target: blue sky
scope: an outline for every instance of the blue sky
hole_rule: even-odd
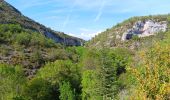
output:
[[[124,20],[134,16],[152,15],[155,14],[165,14],[170,13],[170,1],[168,0],[5,0],[14,6],[18,9],[25,15],[44,25],[53,29],[53,30],[65,32],[67,34],[68,34],[82,38],[86,40],[87,40],[94,36],[98,33],[112,27],[114,25]]]

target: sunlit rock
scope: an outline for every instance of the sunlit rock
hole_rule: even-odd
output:
[[[137,35],[139,37],[144,37],[152,35],[156,35],[154,34],[160,32],[165,32],[167,29],[167,22],[165,21],[160,22],[156,22],[152,20],[148,20],[146,21],[140,21],[136,22],[132,29],[128,29],[127,32],[125,32],[122,36],[122,41],[128,40],[132,38],[134,36],[132,35]]]

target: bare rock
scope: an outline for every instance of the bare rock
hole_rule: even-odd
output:
[[[136,22],[132,29],[128,29],[127,32],[125,32],[122,36],[122,41],[128,40],[132,38],[134,36],[132,35],[137,35],[139,37],[144,37],[152,35],[156,35],[154,34],[160,32],[165,32],[167,29],[167,22],[165,21],[160,22],[156,22],[152,20],[148,20],[146,21],[140,21]]]

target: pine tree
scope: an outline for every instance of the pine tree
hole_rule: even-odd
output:
[[[100,66],[99,65],[97,71],[99,78],[99,86],[98,91],[101,96],[102,96],[103,100],[109,100],[113,99],[115,94],[116,94],[116,69],[114,68],[117,68],[113,66],[113,62],[111,58],[110,60],[110,57],[107,52],[109,52],[105,49],[103,49],[102,51],[101,49]]]

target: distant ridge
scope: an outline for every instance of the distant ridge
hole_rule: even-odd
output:
[[[166,15],[154,15],[137,17],[133,17],[122,22],[111,28],[110,28],[91,39],[86,45],[88,47],[90,47],[101,48],[102,46],[110,48],[123,47],[134,49],[135,48],[143,47],[147,47],[150,45],[152,45],[152,41],[157,41],[161,40],[164,36],[164,32],[165,33],[170,30],[169,29],[170,19],[170,15],[168,14],[164,14]]]
[[[38,32],[46,36],[47,37],[52,39],[56,41],[55,42],[67,45],[68,46],[79,46],[83,45],[85,41],[81,39],[67,35],[62,32],[55,31],[50,29],[50,28],[45,27],[44,25],[40,24],[29,18],[25,16],[18,10],[14,7],[5,1],[4,0],[0,0],[0,23],[3,24],[13,23],[14,24],[19,24],[23,27],[27,29],[31,29],[30,30]]]

